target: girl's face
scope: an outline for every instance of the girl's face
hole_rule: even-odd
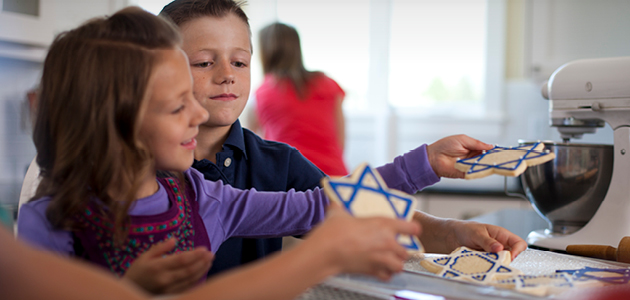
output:
[[[209,121],[203,125],[211,127],[222,127],[231,126],[237,119],[245,107],[250,91],[250,75],[251,47],[248,27],[243,21],[233,14],[229,14],[223,18],[207,17],[200,17],[184,23],[181,29],[183,40],[183,49],[189,58],[194,84],[194,94],[197,99],[210,114]]]
[[[139,133],[141,141],[147,146],[154,157],[156,170],[175,171],[183,171],[189,168],[193,161],[193,157],[199,125],[207,121],[208,113],[193,96],[192,83],[187,57],[180,48],[165,50],[159,50],[161,55],[158,64],[154,69],[149,84],[149,97],[141,120]]]

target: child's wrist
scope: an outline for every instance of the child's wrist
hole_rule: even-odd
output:
[[[343,256],[338,251],[340,245],[331,245],[331,243],[327,241],[323,241],[318,243],[312,242],[308,239],[299,245],[297,245],[295,250],[300,252],[300,254],[305,255],[304,259],[312,264],[310,270],[316,270],[320,273],[322,278],[325,278],[339,274],[344,271],[341,257]]]

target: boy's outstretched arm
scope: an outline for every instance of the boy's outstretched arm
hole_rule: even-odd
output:
[[[513,260],[519,254],[527,248],[527,244],[523,239],[504,228],[498,226],[470,221],[440,218],[416,210],[413,218],[415,222],[419,223],[422,227],[422,234],[418,236],[423,244],[427,252],[434,253],[449,253],[461,246],[465,246],[472,249],[493,252],[497,252],[503,250],[510,250]]]

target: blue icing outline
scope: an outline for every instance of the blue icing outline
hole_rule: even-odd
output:
[[[401,245],[408,249],[413,250],[421,250],[420,244],[416,242],[416,239],[412,236],[410,236],[410,243],[408,244],[398,242],[401,244]],[[397,235],[397,237],[399,236],[401,235]]]
[[[444,256],[446,257],[443,257],[436,259],[433,260],[434,262],[435,263],[442,266],[447,266],[451,259],[452,258],[448,256]],[[444,260],[446,261],[443,263],[437,261],[441,261]]]
[[[374,173],[373,169],[369,165],[364,169],[356,183],[338,182],[330,179],[329,183],[337,198],[340,199],[348,211],[353,214],[350,207],[360,189],[366,190],[384,195],[388,202],[399,219],[406,219],[406,218],[410,212],[414,199],[410,197],[405,197],[393,194],[387,191],[381,184]],[[347,200],[342,197],[338,191],[338,187],[349,187],[353,189],[353,193]],[[377,185],[378,188],[374,188],[362,185],[363,180],[368,174],[372,176]],[[402,213],[397,210],[391,199],[392,198],[396,198],[403,201],[406,204]]]
[[[599,268],[587,267],[581,269],[571,270],[557,270],[556,273],[567,273],[572,275],[575,280],[580,281],[584,281],[589,279],[593,279],[613,284],[626,284],[630,282],[630,269],[621,269]],[[588,274],[588,272],[603,272],[616,273],[621,276],[615,277],[600,277]]]
[[[501,265],[496,269],[497,274],[498,273],[509,273],[513,271],[511,268]]]
[[[471,275],[479,273],[487,273],[494,269],[497,264],[496,260],[494,261],[477,253],[474,253],[470,254],[466,254],[457,256],[453,258],[452,263],[448,265],[449,269],[464,275]],[[489,268],[487,270],[479,272],[471,273],[465,273],[457,269],[454,269],[454,267],[457,263],[460,258],[466,257],[470,257],[471,256],[475,256],[480,258],[483,259],[491,264]],[[466,253],[463,250],[462,253]],[[465,251],[468,252],[470,251]]]
[[[352,215],[355,213],[350,208],[358,193],[362,189],[371,192],[383,195],[394,213],[398,219],[407,220],[407,217],[412,213],[411,209],[415,200],[412,196],[404,195],[397,195],[388,191],[388,187],[383,185],[376,175],[374,170],[368,165],[366,165],[356,182],[351,182],[335,181],[333,178],[328,181],[332,191],[335,195],[343,204],[347,211]],[[414,236],[409,235],[410,243],[399,243],[407,249],[412,250],[423,250],[419,240]],[[352,189],[352,193],[348,199],[344,199],[338,190],[341,187],[348,187]],[[377,186],[376,188],[363,185],[364,180],[367,176],[371,177]],[[394,204],[393,199],[399,200],[403,202],[403,210],[401,213]],[[349,179],[353,177],[345,177]]]
[[[505,147],[495,146],[493,149],[485,151],[485,153],[469,158],[464,159],[460,159],[456,162],[458,163],[471,166],[469,170],[465,173],[472,174],[480,172],[485,171],[492,168],[505,170],[512,171],[517,169],[525,160],[537,158],[543,156],[550,154],[546,152],[533,150],[542,143],[538,142],[537,143],[516,147]],[[478,161],[482,160],[486,155],[499,152],[505,150],[526,150],[525,154],[519,159],[513,160],[499,164],[488,164],[478,163]],[[513,167],[503,167],[506,165],[511,164],[516,162],[516,165]],[[535,156],[530,156],[531,153],[538,154]],[[481,168],[474,169],[479,166]]]
[[[498,253],[485,252],[484,255],[485,255],[495,260],[498,260],[499,258],[499,257]]]

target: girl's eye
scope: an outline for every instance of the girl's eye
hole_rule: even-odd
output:
[[[185,106],[183,105],[179,107],[173,111],[171,112],[174,114],[176,114],[180,112],[184,109]]]
[[[244,67],[248,66],[243,62],[237,61],[233,63],[235,64],[234,65],[237,67]]]
[[[210,66],[211,64],[211,62],[203,62],[199,63],[193,64],[193,66],[198,67],[205,68]]]

